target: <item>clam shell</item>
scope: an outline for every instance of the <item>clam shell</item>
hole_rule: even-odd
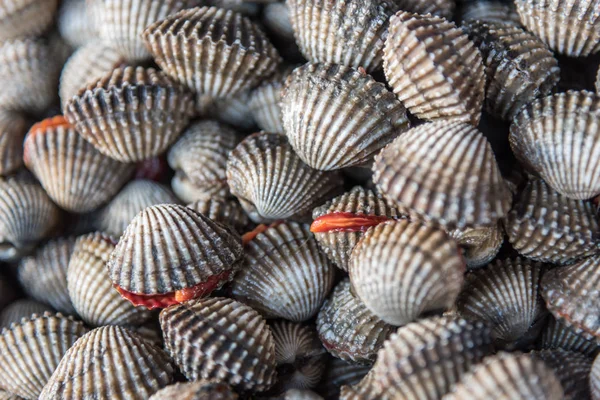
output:
[[[396,1],[386,0],[378,0],[366,2],[359,0],[336,1],[316,0],[288,0],[286,3],[289,9],[291,23],[295,33],[296,41],[304,57],[312,62],[333,63],[356,68],[361,67],[370,72],[379,68],[382,62],[384,42],[387,35],[389,17],[398,10],[399,6]]]
[[[596,356],[600,351],[600,342],[594,339],[589,339],[577,333],[569,326],[551,317],[546,327],[543,331],[540,340],[540,345],[541,349],[547,349],[552,350],[559,349],[579,352],[592,357]]]
[[[291,66],[280,70],[268,79],[264,80],[260,85],[252,90],[249,100],[248,105],[255,121],[263,131],[284,134],[284,129],[280,103],[281,99],[281,91],[288,76],[292,71]],[[282,3],[273,3],[269,5],[286,5]]]
[[[575,199],[588,199],[600,194],[600,177],[596,174],[598,161],[596,155],[600,150],[600,97],[588,91],[570,91],[552,95],[534,101],[521,109],[514,119],[510,129],[510,145],[516,157],[529,171],[537,174],[556,191],[565,196]]]
[[[493,260],[499,252],[504,240],[504,230],[500,221],[495,226],[489,227],[471,228],[457,229],[447,232],[450,237],[455,240],[462,249],[466,264],[468,269],[473,269],[481,267],[487,264]]]
[[[590,399],[590,389],[588,383],[588,379],[592,365],[592,360],[583,354],[579,353],[562,350],[544,350],[530,353],[534,359],[542,360],[554,373],[560,382],[564,392],[565,399],[575,400],[580,399]]]
[[[353,250],[349,264],[350,278],[354,292],[364,303],[367,308],[384,321],[393,325],[404,325],[414,320],[425,312],[451,308],[461,289],[465,267],[464,259],[460,255],[457,244],[442,231],[419,223],[401,220],[381,224],[369,229]]]
[[[66,353],[38,399],[43,400],[75,399],[81,397],[97,399],[134,398],[146,399],[172,381],[174,371],[169,358],[164,350],[146,341],[136,334],[122,327],[116,326],[105,326],[91,331],[79,339]]]
[[[507,3],[501,0],[477,0],[467,2],[462,5],[461,14],[461,19],[463,23],[471,21],[498,22],[505,24],[505,25],[520,26],[520,19],[515,8],[514,3]]]
[[[58,365],[62,357],[78,338],[88,332],[83,324],[69,317],[65,317],[60,314],[54,314],[47,312],[41,315],[34,314],[29,318],[25,318],[19,323],[14,323],[8,328],[3,329],[0,335],[0,362],[3,367],[0,370],[0,386],[9,391],[26,399],[37,399],[44,386]]]
[[[578,259],[597,254],[600,248],[600,227],[593,204],[582,200],[571,199],[556,192],[540,179],[528,182],[521,192],[515,199],[513,207],[505,221],[506,232],[513,247],[524,256],[535,260],[560,264],[571,263]]]
[[[276,36],[291,42],[295,42],[294,31],[290,17],[290,10],[285,2],[271,2],[263,6],[262,22],[265,27]],[[272,131],[268,129],[262,128],[268,131]]]
[[[7,391],[0,389],[0,400],[23,400],[23,398],[13,394]]]
[[[166,387],[153,394],[148,400],[230,400],[237,400],[238,396],[229,385],[218,380],[206,380],[191,382],[173,384]]]
[[[338,358],[333,357],[329,360],[319,391],[326,399],[334,399],[336,400],[340,398],[340,387],[344,385],[355,385],[362,380],[372,367],[366,365],[351,363],[345,361]]]
[[[505,217],[510,208],[512,195],[501,174],[490,144],[477,129],[463,123],[436,122],[416,127],[403,134],[387,146],[375,159],[373,180],[382,193],[390,199],[411,210],[419,219],[440,224],[448,229],[471,227],[494,226],[499,218]]]
[[[187,205],[190,208],[204,215],[215,222],[232,227],[238,232],[242,233],[249,224],[249,220],[240,204],[234,199],[226,199],[218,197],[214,197],[212,198],[204,198]]]
[[[133,67],[118,68],[84,89],[66,103],[64,112],[66,117],[77,129],[80,134],[102,153],[122,162],[135,162],[150,158],[164,152],[171,143],[175,141],[187,124],[194,112],[192,95],[164,74],[151,68]]]
[[[227,179],[232,194],[236,196],[253,221],[258,222],[299,217],[310,212],[312,208],[341,191],[342,178],[337,172],[326,172],[315,170],[304,164],[294,152],[287,139],[280,134],[260,133],[247,137],[231,152],[227,165]]]
[[[232,282],[231,290],[234,298],[252,307],[267,317],[274,318],[278,317],[297,322],[305,321],[316,315],[333,285],[335,269],[324,254],[320,253],[316,242],[307,225],[290,222],[284,222],[280,224],[273,224],[246,244],[244,264]]]
[[[58,0],[5,0],[0,5],[0,41],[2,42],[21,37],[33,37],[41,34],[45,31],[52,25],[58,4]]]
[[[265,322],[256,311],[245,305],[227,298],[208,298],[188,302],[184,304],[173,306],[161,311],[160,321],[165,341],[165,347],[185,376],[190,380],[209,379],[215,378],[245,390],[261,391],[270,387],[275,381],[275,346],[272,334]]]
[[[390,19],[390,28],[384,51],[384,69],[388,82],[400,100],[412,114],[421,119],[465,122],[476,126],[479,122],[485,94],[485,83],[486,79],[481,54],[463,31],[457,28],[455,24],[440,17],[428,15],[421,15],[400,11]]]
[[[86,0],[63,0],[59,12],[57,20],[57,27],[60,34],[69,45],[76,48],[84,45],[95,40],[98,36],[98,28],[96,23],[99,7],[101,7],[101,1],[91,0],[86,2]]]
[[[594,400],[600,399],[600,360],[599,362],[600,357],[597,356],[594,361],[590,373],[590,388],[591,398]]]
[[[130,177],[133,172],[133,166],[123,164],[100,153],[75,130],[62,116],[44,120],[32,127],[25,140],[24,147],[24,160],[25,164],[39,180],[49,196],[59,207],[72,212],[86,212],[93,211],[113,197]]]
[[[249,106],[250,90],[247,90],[225,98],[218,98],[214,100],[210,111],[204,115],[208,118],[216,116],[222,122],[230,125],[242,130],[251,130],[255,128],[255,122]]]
[[[18,113],[0,110],[0,176],[10,175],[19,169],[23,163],[22,159],[23,153],[23,141],[27,131],[28,123],[25,117]]]
[[[434,16],[442,17],[448,20],[452,20],[452,18],[456,4],[455,0],[435,0],[431,1],[419,0],[402,0],[401,3],[402,4],[401,9],[409,12],[423,15],[430,14]]]
[[[331,170],[368,163],[377,152],[401,133],[407,130],[409,126],[405,108],[383,84],[375,81],[372,77],[353,68],[332,64],[312,64],[308,63],[294,70],[287,79],[281,94],[281,108],[284,130],[292,147],[301,159],[311,167],[320,170]]]
[[[52,308],[49,306],[32,299],[22,299],[14,301],[5,307],[0,314],[0,328],[8,327],[14,323],[19,323],[24,318],[30,318],[34,314],[42,315],[46,312],[51,312]]]
[[[375,361],[378,350],[382,347],[384,342],[395,330],[393,326],[385,323],[375,315],[355,296],[351,292],[350,281],[346,278],[336,286],[330,298],[325,301],[317,317],[317,329],[321,340],[326,349],[334,356],[347,361],[369,364]]]
[[[143,34],[144,41],[159,66],[168,74],[196,92],[209,95],[215,98],[230,96],[242,91],[249,89],[274,72],[281,60],[277,52],[260,27],[244,16],[232,11],[214,7],[202,7],[181,11],[147,27]]]

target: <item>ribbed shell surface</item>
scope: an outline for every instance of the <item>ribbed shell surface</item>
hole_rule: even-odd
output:
[[[561,350],[544,350],[529,353],[535,359],[542,360],[554,373],[559,380],[563,389],[566,400],[590,399],[590,390],[588,380],[592,364],[592,359],[580,353]]]
[[[215,7],[202,7],[181,11],[147,27],[143,34],[144,41],[161,69],[174,78],[196,92],[216,97],[226,97],[251,88],[274,72],[282,59],[259,26],[246,17],[236,12]]]
[[[600,351],[600,341],[587,338],[575,332],[575,330],[568,325],[551,317],[550,317],[547,325],[540,336],[539,347],[542,349],[548,349],[553,350],[558,349],[579,352],[591,357],[596,356]]]
[[[88,332],[83,323],[62,315],[47,312],[41,315],[33,315],[2,330],[0,334],[0,362],[2,366],[0,370],[0,386],[26,399],[36,399],[59,364],[62,357],[78,338]]]
[[[98,6],[101,2],[92,0],[86,2],[86,0],[63,0],[60,7],[57,19],[57,28],[62,38],[71,46],[75,48],[85,45],[86,43],[94,41],[98,36],[97,22],[96,24]]]
[[[436,16],[442,17],[448,20],[452,20],[452,18],[456,4],[456,0],[435,0],[431,1],[417,0],[403,0],[399,1],[402,10],[423,15],[430,14]]]
[[[514,119],[510,129],[510,145],[517,159],[528,169],[543,178],[553,189],[566,196],[575,199],[588,199],[600,194],[600,177],[596,172],[600,167],[600,97],[591,92],[583,91],[569,91],[541,98],[523,107]]]
[[[529,181],[521,193],[516,196],[513,207],[505,221],[506,232],[513,247],[524,256],[535,260],[560,264],[567,264],[579,259],[599,253],[600,247],[600,227],[594,205],[587,201],[571,199],[556,192],[540,179]]]
[[[242,256],[243,249],[240,238],[223,226],[184,206],[163,204],[146,208],[133,219],[121,237],[107,264],[112,282],[126,291],[148,295],[168,293],[197,285],[208,280],[212,276],[233,270],[235,264]]]
[[[495,226],[490,227],[472,228],[457,229],[447,232],[450,237],[455,240],[461,248],[468,268],[473,269],[481,267],[492,261],[498,253],[504,241],[504,231],[502,222],[498,222]]]
[[[481,54],[463,31],[457,28],[455,24],[440,17],[428,15],[419,15],[401,11],[390,19],[390,29],[384,50],[384,69],[388,82],[400,100],[412,114],[421,119],[430,120],[458,121],[472,124],[476,126],[479,122],[485,94],[485,83],[486,79]]]
[[[373,181],[385,196],[416,213],[420,219],[440,224],[448,229],[471,227],[492,226],[509,212],[512,195],[501,174],[491,146],[485,137],[475,128],[463,123],[436,122],[416,127],[403,134],[387,146],[375,157]]]
[[[161,311],[160,320],[167,350],[184,375],[190,380],[211,379],[215,378],[245,390],[261,391],[270,387],[276,380],[275,346],[272,334],[262,317],[251,308],[231,299],[223,298],[207,298],[173,306]]]
[[[237,200],[233,199],[226,199],[218,197],[200,199],[186,206],[216,222],[225,225],[231,226],[237,231],[241,233],[249,223],[248,217]]]
[[[517,13],[513,3],[506,3],[501,0],[479,0],[463,4],[461,8],[461,19],[463,24],[470,21],[474,21],[478,20],[484,22],[499,22],[508,25],[517,26],[521,25],[519,16]]]
[[[231,288],[233,297],[242,302],[249,305],[267,317],[278,317],[297,322],[305,321],[316,315],[329,292],[333,284],[335,269],[324,254],[320,253],[318,246],[307,225],[291,222],[271,225],[266,231],[258,235],[246,245],[244,263],[234,279]]]
[[[398,10],[399,6],[395,1],[387,0],[364,1],[360,0],[345,0],[341,1],[319,0],[288,0],[286,3],[290,12],[290,18],[298,46],[305,57],[312,62],[335,63],[356,68],[361,67],[368,71],[376,70],[382,65],[383,48],[387,33],[389,17]]]
[[[16,300],[4,307],[0,315],[0,328],[8,327],[14,323],[19,323],[24,318],[28,319],[34,314],[42,315],[46,312],[52,312],[52,308],[50,306],[28,298]]]
[[[68,101],[65,107],[65,116],[77,129],[81,135],[103,153],[121,162],[136,162],[155,156],[163,152],[181,133],[194,113],[193,95],[162,73],[151,68],[134,67],[116,68],[109,74],[90,85]]]
[[[315,205],[316,206],[341,191],[342,177],[336,172],[326,172],[313,169],[304,163],[294,152],[285,136],[271,133],[262,133],[248,136],[230,154],[227,167],[227,178],[231,193],[237,197],[250,217],[257,222],[289,218],[309,213]]]
[[[334,64],[312,64],[308,63],[294,70],[287,79],[281,94],[281,109],[284,131],[298,156],[310,167],[320,170],[332,170],[367,163],[383,147],[409,128],[409,124],[404,106],[396,98],[383,84],[375,81],[371,76],[352,68]]]
[[[13,394],[7,391],[0,389],[0,400],[23,400],[23,398],[19,396]]]
[[[162,349],[146,341],[140,336],[124,328],[117,326],[105,326],[91,331],[79,339],[66,353],[40,396],[39,400],[91,399],[100,400],[123,399],[146,399],[159,390],[172,382],[174,369],[167,353]]]
[[[284,134],[284,129],[280,103],[281,99],[281,92],[288,75],[292,71],[290,67],[285,69],[281,69],[271,77],[263,82],[257,87],[253,89],[250,95],[248,104],[253,117],[260,129],[268,132]],[[283,3],[273,3],[273,5],[279,5]]]
[[[42,33],[52,25],[58,4],[58,0],[5,0],[0,5],[0,41],[5,41],[21,37],[34,37]]]
[[[233,400],[237,400],[238,396],[228,384],[214,379],[216,380],[205,380],[190,382],[172,384],[160,390],[151,396],[148,400]]]
[[[21,167],[23,163],[22,157],[23,155],[23,141],[27,131],[28,123],[25,117],[15,112],[0,110],[0,176],[10,175]]]
[[[558,62],[552,53],[540,39],[519,27],[508,25],[503,22],[490,22],[472,21],[464,26],[465,30],[481,52],[487,77],[485,109],[493,115],[506,120],[511,120],[521,107],[535,99],[549,94],[559,80],[560,72]]]

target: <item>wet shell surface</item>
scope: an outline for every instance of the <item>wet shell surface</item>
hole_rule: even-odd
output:
[[[98,36],[98,13],[99,7],[102,7],[101,1],[91,0],[92,1],[80,0],[63,0],[59,12],[57,20],[57,28],[62,38],[71,46],[77,48],[95,40]]]
[[[161,69],[172,77],[198,93],[209,95],[215,98],[229,96],[251,88],[274,72],[281,60],[276,50],[258,25],[239,13],[215,7],[201,7],[182,11],[172,15],[147,27],[143,34],[144,41]]]
[[[253,221],[260,222],[299,217],[309,213],[316,206],[341,191],[341,176],[336,172],[324,172],[313,169],[301,161],[283,135],[269,133],[262,133],[249,136],[236,147],[230,155],[227,166],[227,179],[232,194],[236,196]]]
[[[560,382],[564,392],[565,399],[570,399],[574,400],[590,398],[590,392],[588,379],[592,365],[592,360],[583,354],[561,350],[544,350],[530,353],[534,359],[542,360],[553,371]]]
[[[153,394],[148,400],[230,400],[237,400],[238,396],[229,385],[216,379],[212,380],[203,380],[199,381],[173,384],[166,387]]]
[[[0,110],[0,176],[5,176],[11,174],[20,168],[23,164],[22,155],[23,157],[23,141],[27,131],[28,123],[25,117],[15,112]]]
[[[146,399],[159,390],[172,382],[174,369],[166,352],[160,348],[146,341],[138,335],[122,327],[116,326],[105,326],[91,331],[82,337],[68,350],[40,395],[40,400],[63,400],[80,398],[107,399],[125,398],[130,399]]]
[[[224,225],[233,227],[237,232],[241,233],[245,232],[245,228],[249,225],[249,220],[239,202],[234,199],[226,199],[218,197],[213,197],[211,198],[204,198],[187,205],[190,208],[216,222]]]
[[[0,337],[0,362],[3,366],[0,372],[0,386],[9,391],[26,399],[37,399],[44,386],[59,364],[62,357],[78,338],[88,332],[83,324],[69,317],[65,317],[60,314],[53,314],[47,312],[41,315],[33,315],[2,330]]]
[[[575,332],[575,330],[568,325],[551,317],[550,317],[547,325],[541,333],[539,347],[542,349],[554,350],[558,349],[562,350],[579,352],[589,356],[593,357],[600,352],[600,341],[593,339],[589,339]]]
[[[164,152],[171,143],[175,141],[187,124],[194,111],[193,99],[191,94],[164,74],[151,68],[134,67],[118,68],[81,91],[67,102],[64,112],[66,117],[76,128],[81,135],[103,153],[121,162],[135,162],[147,159]]]
[[[332,170],[367,163],[384,146],[409,128],[409,124],[404,107],[384,85],[375,81],[372,77],[353,68],[332,64],[312,64],[308,63],[294,70],[287,79],[281,94],[281,108],[284,130],[292,147],[301,159],[311,167],[320,170]]]
[[[514,26],[520,26],[520,20],[513,3],[506,3],[501,0],[479,0],[477,1],[471,1],[462,5],[461,15],[461,19],[463,23],[476,20],[494,23],[498,22]]]
[[[38,301],[26,298],[28,299],[20,299],[15,301],[4,307],[0,315],[0,328],[8,327],[14,323],[19,323],[24,318],[30,319],[33,314],[43,315],[46,312],[51,312],[53,311],[51,307]]]
[[[390,19],[390,29],[384,50],[384,69],[388,82],[400,100],[413,115],[424,120],[437,120],[465,122],[476,126],[479,122],[485,94],[485,83],[486,79],[481,54],[463,31],[456,27],[454,23],[437,16],[413,14],[401,11]]]
[[[382,150],[375,159],[373,181],[381,192],[388,198],[411,210],[419,219],[439,224],[448,229],[489,226],[497,225],[497,220],[507,214],[511,206],[512,195],[505,181],[502,177],[491,146],[485,137],[475,128],[463,123],[434,122],[416,127],[403,134]]]
[[[505,223],[506,232],[513,247],[524,256],[535,260],[560,264],[572,263],[578,259],[597,254],[600,248],[600,225],[597,218],[594,205],[587,201],[571,199],[558,193],[541,180],[530,180],[520,194],[516,196],[513,207],[508,216]]]
[[[255,310],[231,299],[216,297],[192,301],[163,310],[160,315],[160,321],[165,341],[165,347],[177,365],[188,379],[194,380],[215,378],[245,390],[261,391],[270,387],[276,380],[276,368],[275,346],[272,334],[265,322]]]
[[[487,264],[493,260],[499,252],[504,240],[504,230],[501,222],[498,222],[495,226],[489,227],[471,228],[457,229],[447,232],[449,236],[455,240],[461,248],[466,262],[467,268],[472,269],[478,268]]]
[[[0,41],[5,41],[21,37],[34,37],[44,32],[52,25],[58,4],[58,0],[5,0],[0,5]]]
[[[246,244],[243,264],[233,281],[231,289],[234,298],[252,307],[267,317],[274,318],[278,317],[297,322],[305,321],[315,316],[329,292],[333,284],[335,268],[324,254],[320,253],[318,246],[307,225],[290,222],[270,225]]]
[[[268,132],[285,134],[281,110],[281,91],[288,76],[292,70],[290,66],[289,68],[281,69],[268,79],[262,82],[259,86],[252,90],[249,99],[248,105],[255,121],[262,130]],[[274,5],[286,5],[282,3],[273,3],[267,6]]]
[[[401,9],[409,12],[423,15],[430,14],[434,16],[442,17],[448,20],[452,20],[452,18],[456,4],[455,0],[435,0],[431,1],[415,0],[403,0],[399,2],[401,5]]]

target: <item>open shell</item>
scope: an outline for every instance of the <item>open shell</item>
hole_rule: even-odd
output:
[[[10,175],[19,169],[23,164],[23,141],[27,131],[28,123],[25,117],[15,112],[0,110],[0,176]]]
[[[23,318],[30,319],[34,314],[41,315],[47,312],[54,312],[50,306],[28,298],[25,299],[21,299],[14,301],[5,307],[0,314],[0,328],[10,327],[14,323],[20,323]]]
[[[560,382],[564,392],[565,400],[590,399],[590,391],[588,379],[592,365],[592,360],[588,357],[580,353],[561,350],[544,350],[530,353],[534,359],[542,360],[553,371]]]
[[[52,25],[58,5],[58,0],[5,0],[0,5],[0,40],[2,42],[20,37],[33,37],[41,34],[45,31]]]
[[[499,252],[504,240],[504,230],[501,221],[495,225],[490,227],[455,229],[448,232],[448,235],[456,241],[462,250],[466,263],[468,269],[472,269],[479,268],[487,264],[493,260]]]
[[[539,343],[539,348],[552,350],[559,349],[578,352],[593,357],[600,353],[600,340],[587,338],[575,332],[575,330],[568,325],[550,316],[547,326],[542,332]]]
[[[215,379],[213,380],[205,380],[190,382],[173,384],[166,387],[153,394],[148,400],[231,400],[237,400],[238,396],[228,384]]]
[[[213,197],[211,198],[204,198],[187,205],[190,208],[204,215],[215,222],[232,227],[239,233],[246,233],[245,228],[249,225],[249,220],[243,209],[237,200],[233,199],[226,199],[219,197]]]

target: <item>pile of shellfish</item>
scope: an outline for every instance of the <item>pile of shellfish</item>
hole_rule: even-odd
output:
[[[0,399],[21,400],[330,400],[468,400],[600,400],[600,0],[1,0],[0,5]]]

